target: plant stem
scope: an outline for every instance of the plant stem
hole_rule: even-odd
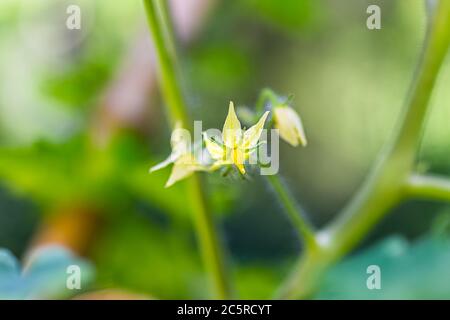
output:
[[[303,240],[307,250],[314,250],[317,245],[312,226],[310,224],[303,216],[294,198],[290,193],[288,188],[280,179],[277,175],[266,175],[267,180],[271,185],[289,217],[301,239]],[[256,104],[256,116],[259,117],[264,111],[265,103],[268,101],[274,106],[281,103],[280,98],[274,91],[268,88],[264,88],[261,92]]]
[[[176,70],[177,60],[173,38],[170,33],[171,27],[168,26],[167,15],[165,12],[165,0],[144,0],[147,16],[147,18],[152,36],[158,62],[158,69],[160,85],[169,113],[169,118],[173,127],[179,120],[185,128],[190,125],[190,121],[188,121],[187,108],[184,101]]]
[[[264,88],[261,92],[256,103],[255,109],[256,111],[256,117],[259,118],[264,112],[264,108],[267,101],[268,101],[273,105],[271,106],[276,106],[280,101],[280,97],[272,90],[268,88]]]
[[[414,198],[419,198],[437,200],[443,201],[450,202],[450,179],[446,177],[442,177],[434,175],[419,175],[415,174],[410,177],[406,184],[405,188],[406,188],[405,192],[407,197]]]
[[[173,126],[176,122],[181,122],[184,128],[190,128],[190,123],[183,97],[176,70],[177,63],[176,54],[172,33],[172,29],[168,20],[169,16],[167,12],[166,4],[166,0],[144,0],[144,3],[156,53],[157,61],[158,59],[160,84],[164,98],[168,108],[170,121]],[[200,177],[195,174],[188,180],[189,195],[194,213],[194,221],[203,259],[208,273],[213,284],[216,298],[221,299],[229,298],[230,294],[230,287],[227,275],[221,246],[214,227],[213,220],[208,208]]]
[[[415,155],[429,100],[439,71],[447,52],[450,42],[450,0],[441,0],[435,11],[429,27],[424,49],[415,79],[411,87],[409,98],[405,106],[399,129],[395,133],[392,140],[386,144],[371,173],[359,191],[334,222],[317,236],[321,245],[320,249],[312,254],[308,253],[301,257],[292,274],[281,288],[279,292],[281,298],[295,298],[309,296],[315,290],[323,272],[337,260],[356,246],[359,242],[384,215],[404,197],[404,183],[408,179],[415,160]]]
[[[307,250],[313,250],[317,246],[315,238],[314,233],[311,226],[307,220],[303,217],[298,207],[295,202],[294,198],[289,192],[287,187],[283,184],[278,175],[268,175],[266,177],[284,208],[299,235],[300,239],[303,240]]]
[[[195,222],[198,236],[201,247],[204,262],[209,273],[215,290],[216,298],[219,299],[227,299],[231,298],[231,286],[230,286],[222,249],[215,231],[213,220],[206,204],[207,203],[202,186],[202,181],[198,175],[195,175],[188,180],[189,184],[189,195],[193,202],[193,210],[196,216]]]

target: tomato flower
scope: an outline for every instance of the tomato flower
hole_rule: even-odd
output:
[[[245,174],[245,170],[244,163],[256,149],[269,111],[265,112],[256,124],[246,130],[242,130],[240,122],[235,112],[233,102],[230,102],[228,114],[225,121],[222,132],[222,143],[211,139],[204,132],[204,137],[206,148],[211,156],[215,161],[210,170],[214,170],[222,166],[233,165],[237,167],[241,174]]]

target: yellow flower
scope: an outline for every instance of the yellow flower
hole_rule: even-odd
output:
[[[258,122],[247,130],[243,131],[241,128],[241,124],[235,112],[233,102],[230,102],[228,114],[223,127],[222,134],[222,138],[223,144],[213,141],[204,134],[206,148],[211,156],[215,161],[210,170],[214,170],[222,166],[229,165],[235,165],[243,175],[245,171],[244,163],[255,150],[258,144],[259,139],[263,130],[265,121],[270,111],[265,112]]]
[[[173,166],[171,174],[165,186],[166,188],[181,180],[190,176],[195,171],[202,171],[207,170],[204,166],[199,163],[191,151],[190,144],[190,136],[187,131],[182,129],[180,123],[177,124],[171,136],[171,143],[172,151],[167,159],[157,165],[152,167],[149,171],[152,172],[159,170],[173,163]]]
[[[294,109],[286,105],[281,105],[274,108],[274,118],[275,128],[277,128],[282,139],[283,139],[294,147],[299,145],[306,146],[307,142],[301,119]]]

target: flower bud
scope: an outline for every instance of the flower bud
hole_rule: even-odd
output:
[[[302,122],[300,117],[294,109],[286,105],[279,105],[274,108],[274,122],[275,126],[279,131],[280,137],[287,142],[293,146],[298,146],[299,144],[306,147],[307,143],[306,136],[303,127]]]

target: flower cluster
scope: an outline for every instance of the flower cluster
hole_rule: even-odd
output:
[[[245,165],[251,156],[264,141],[260,141],[263,130],[271,111],[265,111],[254,125],[247,129],[243,129],[235,111],[234,104],[230,102],[227,116],[224,123],[220,140],[208,137],[207,132],[202,133],[202,142],[191,145],[190,136],[181,128],[181,124],[177,124],[171,135],[171,142],[172,152],[166,160],[151,168],[150,173],[168,166],[173,163],[172,172],[165,186],[168,187],[181,180],[188,177],[196,171],[202,171],[211,172],[223,167],[230,168],[236,167],[240,174],[245,175],[246,171]],[[273,106],[273,118],[270,122],[279,132],[280,137],[293,146],[306,145],[306,138],[300,117],[291,107],[283,102]],[[206,150],[208,157],[204,156]]]

